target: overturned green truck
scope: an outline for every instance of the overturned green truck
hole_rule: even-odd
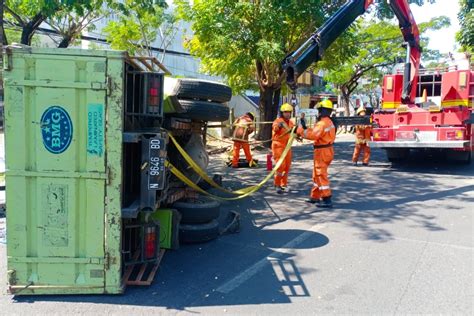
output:
[[[169,160],[196,182],[200,178],[189,169],[167,136],[171,133],[199,166],[205,169],[210,161],[204,146],[207,121],[227,121],[230,112],[226,102],[230,100],[232,93],[229,87],[215,82],[164,77],[166,70],[152,59],[129,57],[125,52],[101,50],[53,49],[9,46],[4,55],[6,171],[8,283],[10,293],[17,295],[38,294],[81,294],[122,293],[125,287],[124,276],[131,265],[157,262],[161,248],[175,248],[177,243],[176,228],[180,215],[169,207],[178,204],[184,211],[205,206],[215,211],[195,221],[217,233],[218,205],[200,198],[166,170],[164,161]]]

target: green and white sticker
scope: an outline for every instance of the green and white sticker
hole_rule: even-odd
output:
[[[89,104],[87,110],[88,119],[87,142],[87,150],[88,154],[101,157],[104,152],[104,132],[105,128],[104,113],[104,104]]]

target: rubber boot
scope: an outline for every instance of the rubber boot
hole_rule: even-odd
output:
[[[332,208],[333,205],[332,204],[331,197],[324,197],[320,203],[316,205],[317,207],[322,208]]]
[[[257,168],[258,166],[257,162],[255,160],[251,160],[249,163],[249,167],[252,168]]]
[[[320,203],[320,199],[308,198],[310,199],[305,200],[305,202],[313,204],[318,204]]]

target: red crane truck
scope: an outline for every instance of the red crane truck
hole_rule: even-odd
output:
[[[387,0],[397,19],[407,48],[407,55],[403,73],[385,76],[383,82],[383,97],[382,108],[376,111],[372,117],[374,124],[371,146],[386,149],[388,160],[393,161],[401,160],[407,157],[411,149],[435,149],[444,150],[453,158],[470,164],[474,143],[474,119],[473,110],[474,86],[474,72],[469,68],[464,70],[452,69],[443,73],[425,74],[419,75],[421,49],[419,39],[419,30],[406,0]],[[347,29],[358,17],[366,12],[374,0],[350,0],[332,16],[296,50],[284,59],[283,67],[287,74],[287,82],[291,89],[295,89],[298,76],[304,72],[311,64],[322,59],[325,51],[343,31]],[[425,90],[432,97],[439,97],[439,105],[432,102],[415,102],[416,97],[422,95]]]

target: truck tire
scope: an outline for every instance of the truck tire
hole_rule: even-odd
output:
[[[388,161],[393,163],[396,162],[400,162],[408,157],[409,153],[410,150],[406,148],[388,148],[390,149],[386,149],[387,159]]]
[[[181,223],[186,224],[198,224],[207,223],[213,220],[218,218],[220,214],[220,204],[216,201],[206,197],[200,196],[195,199],[186,199],[178,201],[173,204],[172,208],[177,210],[181,215]]]
[[[219,222],[216,220],[209,221],[211,222],[200,224],[180,224],[180,243],[201,243],[210,241],[217,238],[219,235]]]
[[[211,101],[219,103],[227,102],[231,99],[232,95],[232,91],[230,87],[226,85],[216,82],[203,80],[191,79],[178,79],[175,89],[176,95],[179,99],[200,100],[207,101]]]
[[[205,101],[193,100],[186,100],[180,99],[179,101],[181,105],[185,110],[185,113],[174,114],[174,116],[193,120],[204,121],[217,122],[221,122],[225,121],[229,119],[230,109],[226,104]]]

